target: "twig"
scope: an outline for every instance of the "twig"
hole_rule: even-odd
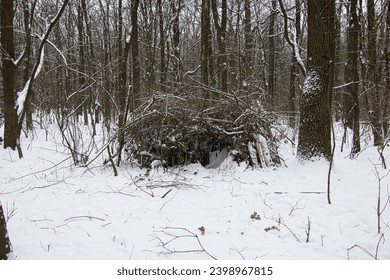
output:
[[[299,204],[298,206],[299,202],[304,198],[302,197],[294,204],[296,205],[291,205],[290,203],[291,208],[292,207],[290,211],[289,216],[291,216],[291,215],[294,211],[303,209],[307,206],[305,204],[303,207],[299,207]]]
[[[160,254],[173,254],[194,253],[204,253],[208,255],[211,259],[218,260],[206,250],[200,240],[197,234],[194,233],[185,228],[175,227],[165,227],[161,232],[167,236],[171,237],[172,238],[165,242],[157,235],[153,236],[158,240],[159,240],[160,244],[162,247],[166,252],[160,252]],[[200,248],[200,249],[178,250],[169,248],[168,245],[174,241],[175,241],[184,238],[192,238],[196,239],[197,242]],[[184,232],[184,234],[182,235],[177,235],[167,231],[165,230],[178,230]]]
[[[295,238],[299,243],[302,243],[296,235],[285,223],[281,217],[279,217],[278,223],[279,225],[283,225]]]
[[[311,226],[311,222],[309,217],[308,216],[308,221],[307,226],[308,224],[307,230],[305,230],[306,236],[307,236],[306,241],[306,243],[309,243],[310,236]]]
[[[111,154],[110,150],[110,146],[108,145],[107,144],[107,149],[109,157],[109,160],[113,169],[114,173],[115,178],[117,176],[118,176],[117,168],[116,167]]]
[[[352,249],[357,248],[361,250],[370,256],[374,259],[377,260],[379,259],[378,256],[380,242],[384,239],[384,235],[383,233],[381,234],[376,247],[375,255],[371,253],[364,247],[360,245],[357,245],[357,244],[347,249],[347,257],[349,261],[350,257],[349,254]]]
[[[86,218],[91,220],[95,219],[97,220],[104,221],[106,220],[98,217],[97,217],[85,215],[86,216],[76,216],[68,218],[63,221],[68,222],[69,222],[76,219],[82,219]]]

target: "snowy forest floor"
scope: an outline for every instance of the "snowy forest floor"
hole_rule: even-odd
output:
[[[205,168],[198,164],[168,170],[154,169],[147,175],[146,170],[122,164],[118,171],[120,176],[114,177],[111,165],[102,165],[102,160],[96,160],[87,168],[74,166],[66,149],[62,146],[57,129],[49,127],[47,140],[44,130],[37,129],[32,137],[23,139],[24,158],[19,160],[15,151],[0,149],[0,198],[7,216],[9,234],[16,259],[136,259],[140,260],[149,259],[281,259],[374,259],[390,259],[390,206],[384,207],[389,198],[390,175],[386,177],[387,171],[381,167],[378,153],[370,139],[362,139],[363,152],[355,159],[349,159],[350,146],[340,153],[342,130],[338,128],[335,159],[331,180],[332,205],[328,205],[326,197],[328,162],[324,160],[301,163],[295,157],[290,143],[286,141],[279,149],[286,166],[254,170],[244,164],[237,165],[228,158],[216,168]],[[381,180],[381,234],[378,234],[377,206],[378,202],[378,174],[385,177]],[[389,147],[384,155],[389,158]]]

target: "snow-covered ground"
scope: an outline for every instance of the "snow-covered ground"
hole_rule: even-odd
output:
[[[170,170],[154,169],[148,175],[145,169],[122,165],[118,170],[120,176],[114,177],[112,168],[98,159],[87,168],[74,167],[54,128],[49,130],[47,140],[43,130],[37,130],[32,138],[23,139],[24,159],[18,160],[16,152],[0,148],[0,198],[8,219],[8,228],[16,259],[192,259],[317,259],[372,259],[376,256],[380,259],[390,259],[390,205],[382,211],[380,224],[383,235],[378,234],[377,208],[379,187],[375,167],[380,177],[389,172],[381,167],[376,149],[363,141],[364,151],[354,160],[349,159],[349,146],[343,154],[337,146],[331,181],[331,206],[327,202],[327,183],[328,163],[324,160],[301,163],[294,156],[288,142],[280,149],[286,166],[254,170],[244,164],[238,165],[227,159],[218,167],[208,169],[196,164]],[[381,179],[381,207],[385,206],[389,196],[390,175]]]

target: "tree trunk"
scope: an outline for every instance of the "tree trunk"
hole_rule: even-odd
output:
[[[127,93],[127,64],[128,56],[130,51],[131,43],[126,40],[124,52],[121,58],[119,63],[120,67],[119,78],[120,85],[119,90],[119,100],[120,107],[119,105],[120,110],[119,114],[118,131],[118,140],[119,144],[117,166],[119,166],[121,161],[121,153],[125,142],[124,135],[125,135],[124,128],[126,121],[127,110],[128,106],[126,105],[127,97],[126,99]]]
[[[140,75],[141,77],[140,66],[139,50],[138,41],[138,9],[140,0],[132,0],[131,3],[131,42],[132,64],[132,84],[133,102],[132,111],[139,107],[140,103]]]
[[[300,74],[298,64],[298,62],[295,54],[293,53],[292,55],[290,73],[290,99],[289,110],[293,112],[297,111],[297,91],[298,87]],[[295,0],[295,27],[296,39],[296,43],[299,44],[299,40],[301,35],[301,0]],[[294,123],[295,125],[295,120]]]
[[[159,43],[160,51],[160,88],[162,92],[166,92],[166,84],[165,86],[166,81],[167,69],[165,55],[165,42],[164,21],[164,16],[162,8],[162,2],[161,0],[157,0],[158,11],[159,15],[159,33],[160,39]]]
[[[171,1],[172,25],[172,44],[173,58],[174,80],[175,88],[176,86],[177,88],[181,81],[182,63],[181,64],[180,49],[180,20],[181,0],[178,0],[176,5],[175,1]]]
[[[331,158],[331,101],[333,85],[334,73],[335,43],[334,36],[335,29],[334,25],[335,5],[335,0],[308,0],[308,54],[307,73],[305,79],[301,104],[301,121],[299,131],[299,135],[298,156],[302,159],[311,159],[317,157]]]
[[[7,230],[5,217],[3,209],[1,202],[0,203],[0,260],[7,260],[12,249],[11,250],[11,245],[8,234]]]
[[[269,64],[268,69],[269,67],[268,74],[268,101],[271,108],[273,108],[275,104],[275,73],[276,55],[275,42],[276,14],[277,2],[276,0],[272,0],[272,8],[270,18],[269,28],[268,32],[269,40]]]
[[[227,92],[228,88],[227,84],[228,80],[227,62],[226,55],[227,57],[226,48],[226,42],[227,12],[227,0],[222,0],[221,15],[221,20],[219,23],[219,15],[216,0],[211,1],[214,23],[217,34],[218,52],[218,67],[217,72],[219,77],[220,89],[223,92]]]
[[[30,13],[30,8],[27,0],[23,1],[24,16],[25,38],[26,41],[25,46],[25,68],[23,74],[23,80],[24,84],[28,82],[29,76],[30,67],[31,45],[31,34]],[[27,131],[32,131],[33,127],[32,118],[32,112],[30,104],[30,102],[26,102],[25,108],[26,112],[26,127]],[[32,96],[30,96],[31,100]]]
[[[389,113],[389,109],[390,103],[389,105],[390,97],[390,1],[388,1],[387,4],[386,30],[385,32],[386,36],[385,57],[385,62],[386,80],[385,78],[386,84],[386,89],[384,101],[384,107],[383,111],[384,119],[384,124],[383,128],[385,137],[388,137],[389,129],[390,118]]]
[[[80,96],[79,101],[82,106],[82,112],[78,112],[83,115],[84,119],[84,124],[87,125],[88,121],[87,99],[88,97],[84,94],[84,90],[86,86],[85,71],[85,55],[84,32],[84,15],[82,6],[82,2],[81,0],[77,7],[77,19],[78,41],[79,64],[78,74],[79,92]]]
[[[371,103],[370,114],[372,127],[373,131],[374,141],[374,146],[380,146],[383,140],[382,135],[381,119],[380,96],[378,85],[379,81],[377,63],[377,43],[375,5],[375,0],[367,0],[367,14],[368,41],[367,56],[368,60],[367,65],[369,89],[371,99]]]
[[[253,58],[254,48],[252,32],[251,15],[251,1],[249,0],[245,0],[244,5],[244,23],[245,45],[244,65],[245,69],[245,80],[249,78],[252,74],[253,62]],[[276,0],[273,1],[275,6],[276,9]]]
[[[15,150],[19,141],[18,132],[18,128],[17,113],[15,109],[15,89],[16,67],[13,61],[15,57],[14,40],[14,0],[1,0],[0,5],[1,30],[2,62],[3,87],[4,101],[4,142],[3,147],[6,148],[10,147],[11,149]]]
[[[351,153],[351,157],[357,153],[360,152],[360,134],[359,121],[360,117],[359,98],[359,71],[358,66],[359,44],[359,39],[360,25],[357,13],[357,0],[351,0],[349,14],[349,21],[347,31],[347,62],[345,72],[346,93],[344,99],[344,106],[345,118],[347,126],[353,130],[353,143]]]
[[[210,94],[207,88],[210,85],[212,77],[211,78],[212,73],[210,67],[211,63],[212,65],[211,58],[212,50],[211,46],[210,11],[210,0],[202,0],[201,17],[201,81],[204,88],[202,91],[202,97],[200,109],[202,112],[208,106],[207,104],[210,98]]]
[[[110,68],[109,66],[110,62],[110,58],[109,54],[111,53],[109,29],[110,24],[109,19],[109,5],[110,4],[106,3],[106,10],[103,5],[102,0],[99,0],[100,7],[103,12],[103,52],[104,50],[103,59],[104,70],[103,77],[103,85],[104,85],[102,101],[102,112],[104,117],[103,120],[104,124],[108,131],[110,130],[111,116],[111,100],[110,96],[111,90],[110,92],[111,87],[110,78]]]

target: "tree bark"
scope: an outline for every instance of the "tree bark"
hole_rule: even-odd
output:
[[[253,62],[253,58],[254,48],[252,30],[251,17],[252,19],[251,12],[251,1],[249,0],[245,0],[244,5],[244,26],[245,42],[245,46],[244,65],[245,75],[244,79],[248,79],[252,74]],[[275,4],[275,9],[276,7],[276,0],[273,0],[273,4]]]
[[[176,88],[181,83],[181,78],[182,66],[180,52],[180,13],[182,4],[180,0],[176,1],[171,1],[172,25],[172,46],[173,56],[174,82]]]
[[[275,76],[276,58],[275,39],[276,17],[277,0],[272,0],[272,7],[268,32],[269,40],[269,60],[268,69],[269,67],[268,74],[268,99],[269,105],[273,108],[275,101]]]
[[[84,89],[88,86],[86,85],[85,72],[85,52],[84,29],[84,14],[82,4],[83,0],[81,0],[77,7],[77,20],[78,40],[79,64],[78,83],[79,91],[84,93]],[[84,125],[88,125],[88,107],[87,109],[88,103],[88,96],[84,94],[80,94],[79,102],[82,104],[82,113],[84,121]]]
[[[3,209],[1,202],[0,203],[0,260],[7,260],[12,249],[11,250],[11,245],[8,234],[7,230],[5,217]]]
[[[104,51],[103,58],[104,71],[103,76],[103,82],[104,90],[103,88],[102,107],[102,112],[104,117],[103,120],[104,124],[108,131],[110,130],[111,118],[111,99],[110,92],[111,87],[110,78],[110,66],[109,68],[110,60],[110,55],[111,51],[109,29],[110,24],[109,19],[110,19],[109,14],[109,5],[107,2],[105,8],[101,0],[99,0],[99,4],[103,14],[103,53]]]
[[[347,126],[353,130],[353,143],[351,153],[351,157],[357,153],[360,152],[360,134],[359,121],[360,117],[359,96],[359,71],[358,66],[359,44],[359,39],[360,25],[357,13],[357,0],[350,0],[349,21],[347,31],[347,62],[345,72],[346,93],[344,99],[344,106],[345,118]]]
[[[14,0],[1,0],[0,5],[1,30],[2,62],[3,87],[4,101],[4,142],[3,147],[6,148],[10,147],[11,149],[15,150],[19,141],[18,132],[17,112],[15,108],[15,100],[16,96],[15,89],[16,67],[14,63],[15,54],[14,43]]]
[[[211,83],[212,77],[212,69],[209,67],[212,66],[211,56],[212,52],[211,41],[210,13],[210,0],[202,0],[201,15],[201,81],[204,88],[202,91],[202,97],[200,109],[202,112],[206,108],[210,98],[210,94],[207,88]]]
[[[369,89],[371,99],[371,103],[370,114],[373,133],[374,139],[374,146],[379,146],[383,142],[381,120],[380,94],[378,86],[379,82],[377,62],[377,37],[375,4],[375,0],[367,0],[367,24],[368,39],[367,56],[368,60],[367,65],[367,73],[368,77]]]
[[[295,112],[297,109],[297,91],[299,82],[300,74],[298,64],[298,62],[295,54],[293,52],[291,60],[290,77],[290,97],[289,102],[290,100],[289,109],[290,111]],[[296,41],[297,45],[299,45],[299,41],[301,34],[301,0],[295,0],[295,27]]]
[[[25,46],[25,68],[23,72],[23,80],[24,84],[28,82],[29,76],[30,67],[31,47],[31,31],[30,16],[31,16],[29,4],[27,0],[23,1],[24,16],[25,38],[26,41]],[[30,104],[30,102],[26,102],[25,108],[26,112],[26,127],[27,131],[32,131],[33,127],[32,112]],[[31,95],[30,100],[32,97]]]
[[[308,0],[308,54],[307,73],[305,79],[301,104],[301,119],[299,133],[298,156],[302,159],[311,159],[317,157],[331,158],[331,100],[333,87],[334,73],[335,44],[334,35],[335,29],[334,25],[335,5],[335,0]]]
[[[389,110],[390,103],[389,105],[390,99],[390,1],[388,1],[387,4],[386,28],[385,35],[386,33],[385,60],[386,82],[386,86],[384,102],[384,107],[383,111],[384,119],[384,124],[383,128],[385,137],[387,137],[389,132],[389,125],[390,121]]]
[[[219,15],[217,5],[217,0],[212,0],[211,3],[213,15],[214,22],[214,26],[216,30],[217,35],[218,51],[218,69],[220,88],[222,92],[228,92],[228,80],[227,63],[226,42],[227,12],[227,0],[222,0],[221,13],[221,19],[219,22]]]
[[[132,0],[131,3],[131,43],[132,65],[132,84],[133,102],[132,111],[139,107],[140,103],[140,80],[141,76],[139,52],[138,39],[138,9],[140,0]]]
[[[167,70],[165,54],[165,43],[164,20],[164,16],[162,6],[162,2],[161,0],[157,0],[158,11],[159,17],[159,33],[160,39],[159,37],[160,57],[160,88],[162,92],[166,92],[166,82]]]

